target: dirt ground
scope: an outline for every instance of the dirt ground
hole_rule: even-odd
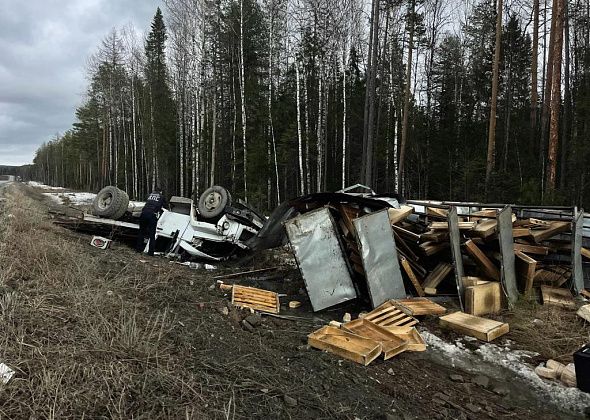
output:
[[[377,360],[367,368],[308,347],[306,335],[349,310],[355,316],[361,309],[353,305],[317,314],[310,313],[308,304],[294,311],[285,307],[290,299],[305,299],[302,280],[285,250],[275,250],[219,265],[217,271],[193,270],[166,260],[139,255],[124,243],[116,242],[106,251],[90,247],[90,235],[70,231],[51,223],[46,199],[29,187],[14,184],[0,192],[0,360],[16,371],[14,378],[0,389],[0,416],[8,418],[155,418],[234,419],[244,418],[391,419],[584,418],[567,407],[552,405],[500,368],[461,367],[432,348],[422,353],[404,353],[387,361]],[[570,315],[558,315],[528,303],[502,317],[510,321],[512,331],[506,336],[517,348],[537,352],[539,361],[551,357],[570,362],[572,352],[590,339],[588,328]],[[229,297],[214,286],[214,276],[263,267],[279,267],[254,278],[240,278],[236,283],[254,285],[288,294],[280,311],[290,319],[254,315],[231,306]],[[439,329],[435,317],[421,321],[420,327],[450,341],[461,337]],[[254,328],[245,330],[241,321],[247,316]]]

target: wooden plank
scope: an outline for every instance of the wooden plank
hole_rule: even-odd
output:
[[[485,275],[496,281],[500,281],[500,272],[496,266],[492,262],[473,242],[472,240],[468,240],[464,245],[468,252],[472,257],[478,266],[481,268]]]
[[[531,230],[530,236],[532,237],[535,243],[539,243],[552,237],[560,233],[564,232],[569,231],[571,226],[570,222],[564,222],[552,221],[546,229],[540,230]]]
[[[489,283],[490,281],[484,278],[475,276],[464,276],[462,279],[464,287],[470,287],[478,285],[483,284]]]
[[[361,213],[359,209],[349,206],[343,204],[339,204],[337,208],[347,229],[352,236],[356,238],[356,230],[352,221],[356,218],[358,218]]]
[[[389,208],[388,211],[387,209],[390,222],[393,225],[402,221],[407,218],[410,214],[412,214],[414,209],[410,206],[402,205],[400,209]]]
[[[431,222],[429,226],[431,230],[448,230],[448,222]],[[475,227],[476,223],[477,222],[471,221],[469,222],[459,222],[458,225],[460,230],[471,230]]]
[[[430,242],[426,242],[421,244],[420,243],[420,248],[424,253],[427,256],[431,256],[444,250],[448,248],[449,248],[450,244],[448,242],[438,243]]]
[[[588,259],[590,259],[590,250],[582,246],[581,251],[582,256]]]
[[[497,210],[495,209],[488,209],[486,210],[482,210],[474,212],[469,214],[469,217],[477,217],[492,218],[496,218],[497,216]]]
[[[427,207],[426,210],[427,215],[442,218],[447,218],[448,214],[448,210],[447,209],[443,209],[432,207]]]
[[[409,341],[370,321],[365,319],[358,319],[344,324],[342,326],[345,330],[362,337],[374,340],[380,343],[382,347],[382,351],[384,356],[384,361],[406,350],[408,346]]]
[[[411,316],[436,315],[440,315],[446,313],[446,308],[438,304],[427,298],[423,297],[416,298],[400,299],[393,301],[394,305],[401,309],[405,313]]]
[[[397,232],[393,231],[396,247],[402,250],[403,250],[404,256],[409,257],[409,259],[413,261],[417,261],[420,259],[418,255],[411,249],[405,241]]]
[[[452,265],[444,262],[440,262],[430,273],[426,278],[423,284],[424,290],[426,294],[431,294],[433,295],[437,293],[437,288],[440,283],[451,273],[453,269]]]
[[[529,228],[517,227],[513,227],[512,232],[513,230],[513,236],[514,238],[521,237],[525,237],[530,236],[530,232],[531,233]]]
[[[336,355],[366,366],[378,357],[382,351],[381,343],[371,339],[362,337],[344,330],[331,326],[325,326],[320,329],[308,335],[308,344],[312,347],[335,354]]]
[[[402,256],[400,259],[401,264],[408,277],[416,290],[419,296],[425,296],[425,293],[412,269],[409,264],[406,258]]]
[[[549,248],[544,246],[536,245],[531,245],[518,243],[514,243],[514,247],[515,251],[520,251],[526,253],[534,254],[539,255],[548,255],[549,251]]]
[[[465,290],[465,312],[472,315],[481,316],[479,315],[495,314],[500,312],[502,307],[501,288],[501,284],[498,282],[486,282],[488,283],[467,287]]]
[[[576,304],[570,291],[570,290],[562,288],[556,288],[544,285],[541,285],[541,293],[543,301],[543,305],[547,305],[556,306],[572,309],[576,309]]]
[[[445,315],[439,318],[440,327],[448,328],[462,334],[474,337],[484,341],[489,342],[509,332],[509,326],[508,324],[464,313],[465,312],[456,312],[451,314]]]
[[[396,233],[400,234],[399,235],[405,239],[416,243],[420,241],[420,235],[411,231],[396,225],[393,225],[392,227]]]
[[[517,279],[520,291],[524,294],[525,297],[530,297],[532,292],[533,285],[537,266],[537,262],[536,260],[520,251],[515,251],[515,266],[517,274]]]
[[[436,231],[434,230],[430,230],[426,232],[425,232],[420,235],[420,240],[426,242],[439,242],[448,241],[449,235],[447,231],[441,230]]]
[[[497,226],[497,222],[496,218],[491,220],[484,220],[480,222],[472,229],[472,233],[477,236],[482,238],[486,238],[492,235],[496,232]]]
[[[576,313],[579,317],[583,318],[585,321],[590,322],[590,304],[586,304],[588,305],[581,306]]]
[[[588,290],[584,289],[580,291],[580,294],[586,298],[586,299],[590,299],[590,292]]]
[[[232,302],[235,306],[249,308],[265,312],[278,314],[280,310],[280,301],[277,293],[271,291],[238,285],[234,285],[232,289]]]

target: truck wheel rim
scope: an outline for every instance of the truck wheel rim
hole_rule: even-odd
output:
[[[220,206],[222,198],[220,194],[217,192],[212,192],[206,196],[205,201],[205,208],[210,211],[214,210]]]

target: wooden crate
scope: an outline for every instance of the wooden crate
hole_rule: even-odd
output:
[[[252,309],[264,312],[279,314],[280,306],[280,301],[277,293],[261,289],[250,287],[234,285],[232,289],[232,304],[239,307]]]
[[[427,298],[421,297],[416,298],[402,299],[395,300],[393,303],[400,309],[407,314],[411,316],[434,315],[440,315],[446,313],[446,308],[434,302]]]
[[[369,338],[365,338],[342,329],[331,326],[325,326],[320,329],[308,335],[308,344],[312,347],[332,353],[338,356],[366,366],[378,357],[382,351],[382,347],[381,343]]]
[[[480,315],[495,314],[501,311],[502,305],[502,301],[501,286],[499,282],[488,282],[488,283],[465,288],[465,312],[469,314],[478,316]]]
[[[367,314],[364,318],[365,319],[385,328],[390,329],[393,327],[411,327],[418,323],[416,319],[405,313],[392,302],[394,301],[387,301]]]
[[[343,324],[344,329],[354,334],[380,342],[382,346],[382,350],[384,355],[384,359],[386,360],[406,350],[408,346],[408,340],[406,340],[384,328],[365,319],[359,319]]]
[[[447,328],[451,329],[459,333],[477,338],[484,341],[489,342],[509,332],[509,325],[504,323],[488,319],[460,312],[457,312],[440,317],[439,321],[441,326]]]
[[[408,351],[417,352],[426,351],[426,346],[425,341],[415,328],[411,328],[406,332],[396,333],[397,336],[404,340],[408,342],[406,350]]]
[[[558,306],[571,309],[576,309],[576,304],[570,291],[570,290],[562,288],[556,288],[548,286],[543,285],[541,288],[541,292],[544,305],[549,305]]]

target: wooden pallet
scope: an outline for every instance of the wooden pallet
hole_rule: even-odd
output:
[[[238,307],[249,308],[260,311],[265,312],[278,314],[280,309],[280,301],[277,293],[261,289],[237,285],[234,285],[232,289],[232,304]]]
[[[439,320],[441,327],[448,328],[462,334],[474,337],[484,341],[489,342],[509,332],[509,325],[504,323],[488,319],[460,312],[456,312],[440,317]]]
[[[408,346],[409,341],[374,323],[365,319],[358,319],[353,321],[343,324],[344,329],[354,334],[377,341],[381,343],[384,356],[384,361],[406,350]]]
[[[364,318],[365,319],[374,323],[387,329],[394,330],[398,327],[411,327],[417,324],[418,320],[405,313],[395,305],[393,301],[387,301],[367,314]]]
[[[440,305],[435,303],[428,298],[420,297],[415,298],[403,299],[395,300],[393,303],[406,314],[411,316],[434,315],[440,315],[446,313],[446,308]]]
[[[320,329],[308,335],[308,344],[312,347],[332,353],[338,356],[366,366],[378,357],[382,351],[382,347],[381,343],[369,338],[365,338],[342,329],[331,326],[325,326]]]

